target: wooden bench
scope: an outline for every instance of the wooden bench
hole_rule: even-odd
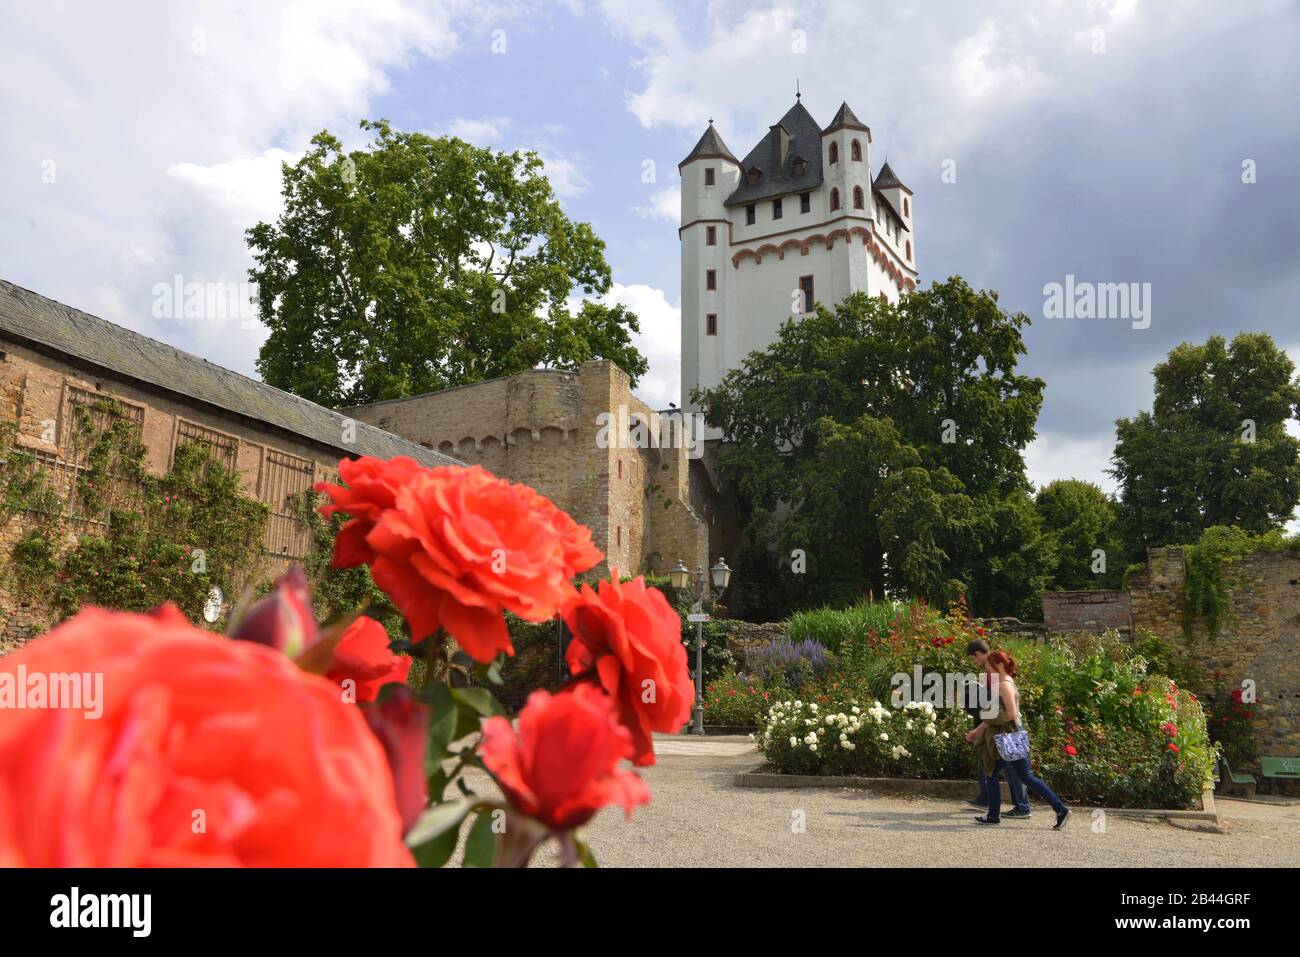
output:
[[[1220,757],[1223,769],[1222,786],[1225,793],[1234,790],[1243,790],[1247,799],[1254,799],[1257,783],[1256,778],[1250,774],[1237,774],[1232,771],[1226,758]]]
[[[1261,760],[1261,776],[1268,780],[1300,780],[1300,757],[1274,756],[1262,756]]]

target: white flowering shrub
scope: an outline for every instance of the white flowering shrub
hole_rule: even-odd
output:
[[[775,769],[784,773],[829,774],[923,778],[966,777],[974,773],[974,748],[963,739],[972,726],[970,718],[961,710],[941,710],[928,703],[911,702],[896,710],[875,701],[864,703],[846,702],[833,708],[794,698],[777,702],[769,711],[765,723],[754,736],[760,752]]]

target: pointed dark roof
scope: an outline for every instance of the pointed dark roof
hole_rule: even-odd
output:
[[[880,190],[891,188],[898,188],[911,195],[913,192],[900,181],[886,160],[873,182],[873,188]]]
[[[771,169],[773,127],[745,157],[741,163],[742,173],[741,184],[724,203],[728,206],[747,204],[763,199],[814,189],[823,183],[822,165],[821,128],[801,103],[797,102],[776,125],[784,129],[789,138],[784,164],[780,170]],[[747,184],[745,173],[755,167],[762,171],[762,177],[757,184]],[[804,163],[802,175],[795,175],[794,168],[796,159],[802,159]]]
[[[870,133],[869,128],[859,120],[845,100],[841,105],[831,122],[822,133],[829,133],[842,128],[858,129]]]
[[[710,121],[709,126],[689,155],[679,163],[679,169],[686,164],[696,159],[709,158],[720,158],[738,164],[736,157],[731,153]]]
[[[171,392],[185,403],[201,403],[271,426],[329,448],[344,456],[363,454],[384,458],[405,455],[427,466],[459,464],[457,460],[367,424],[347,419],[341,414],[102,319],[57,302],[9,282],[0,279],[0,339],[14,338],[42,352]],[[355,427],[355,442],[344,442],[347,423]]]

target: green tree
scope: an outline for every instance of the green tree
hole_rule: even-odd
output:
[[[1057,590],[1079,590],[1119,587],[1128,557],[1118,532],[1116,506],[1113,498],[1093,483],[1075,479],[1064,479],[1050,482],[1039,490],[1034,500],[1034,505],[1052,549],[1052,560],[1048,572],[1048,587]],[[1101,564],[1098,560],[1097,549],[1102,551]]]
[[[1203,530],[1215,525],[1234,526],[1258,535],[1287,523],[1300,499],[1300,441],[1286,433],[1287,421],[1297,418],[1300,396],[1293,363],[1267,334],[1240,334],[1229,343],[1217,335],[1200,345],[1182,343],[1154,368],[1155,388],[1153,410],[1118,420],[1112,473],[1120,484],[1119,516],[1125,540],[1138,548],[1195,542]]]
[[[860,293],[782,328],[775,344],[752,354],[717,387],[695,396],[730,440],[719,463],[740,496],[748,543],[740,557],[745,598],[759,606],[745,613],[768,614],[890,590],[943,602],[966,590],[975,612],[1022,612],[1037,605],[1047,555],[1038,520],[1028,496],[1022,452],[1033,436],[1044,383],[1016,372],[1027,316],[1003,312],[994,293],[976,291],[956,276],[892,303]],[[806,574],[792,574],[804,562]]]
[[[266,382],[322,404],[337,407],[406,396],[514,373],[540,365],[569,368],[594,357],[614,360],[636,381],[648,365],[630,341],[639,321],[626,308],[585,301],[575,313],[569,303],[576,288],[588,295],[605,293],[612,282],[602,243],[588,224],[566,218],[535,154],[494,152],[455,139],[394,131],[385,120],[360,124],[375,137],[369,148],[345,152],[340,141],[325,131],[312,138],[312,148],[295,166],[283,165],[284,211],[275,223],[259,223],[246,232],[255,263],[249,274],[258,287],[259,315],[270,331],[256,364]]]

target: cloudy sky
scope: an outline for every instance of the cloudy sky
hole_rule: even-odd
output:
[[[298,156],[313,133],[325,128],[356,144],[360,118],[385,116],[401,128],[454,133],[481,145],[538,150],[568,214],[591,222],[607,243],[616,283],[612,296],[639,314],[651,370],[640,391],[656,407],[677,398],[679,271],[676,168],[711,118],[739,156],[791,106],[797,77],[812,115],[824,124],[844,99],[873,130],[872,166],[888,161],[913,191],[921,282],[958,273],[1034,319],[1025,366],[1049,383],[1039,434],[1027,457],[1035,481],[1076,475],[1112,485],[1103,474],[1113,441],[1113,420],[1151,404],[1151,366],[1178,342],[1263,329],[1300,358],[1300,56],[1300,11],[1288,0],[933,0],[764,2],[760,0],[428,0],[71,3],[0,0],[0,276],[249,374],[264,333],[255,323],[156,317],[153,290],[160,281],[241,282],[249,264],[242,230],[277,213],[279,164]],[[1044,284],[1082,281],[1151,283],[1150,327],[1124,320],[1044,318]]]

